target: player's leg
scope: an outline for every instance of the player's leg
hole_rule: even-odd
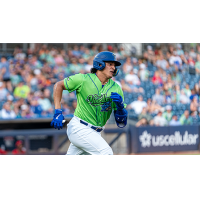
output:
[[[66,154],[67,155],[90,155],[90,154],[77,147],[71,143],[70,144],[70,145]],[[67,125],[67,134],[69,139],[69,135],[71,135],[73,128],[72,130],[73,126],[71,125],[72,126],[69,125],[70,123]]]
[[[71,142],[66,155],[83,155],[84,151],[81,149],[75,146],[74,146]]]
[[[89,127],[82,124],[81,124],[77,118],[73,118],[68,125],[67,131],[68,137],[72,144],[78,148],[81,149],[86,152],[93,155],[113,155],[113,152],[111,148],[103,138],[102,138],[100,133],[98,132],[97,132]]]
[[[94,155],[113,155],[113,152],[111,148],[107,143],[101,136],[101,134],[92,129],[88,127],[76,132],[76,134],[72,134],[70,137],[70,140],[74,145],[88,153]]]

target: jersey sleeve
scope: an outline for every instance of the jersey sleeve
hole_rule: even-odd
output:
[[[74,91],[77,90],[77,92],[80,92],[82,87],[82,85],[84,81],[84,74],[79,74],[81,73],[74,75],[68,77],[64,79],[64,85],[67,91],[68,89],[69,93]]]
[[[123,100],[123,103],[124,101],[124,95],[122,90],[121,87],[118,87],[118,92],[117,93],[122,96]],[[115,103],[113,104],[114,110],[117,110]],[[126,108],[127,104],[124,103],[124,104],[124,108]]]

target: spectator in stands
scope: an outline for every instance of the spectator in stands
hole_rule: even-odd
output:
[[[197,100],[199,98],[195,97],[191,100],[193,101],[190,103],[190,112],[192,112],[196,111],[197,112],[200,105],[199,104]]]
[[[200,45],[198,44],[197,43],[196,49],[196,53],[199,54],[200,54]]]
[[[188,98],[191,96],[191,92],[189,84],[186,84],[185,88],[183,89]]]
[[[31,103],[31,108],[30,106],[31,111],[35,114],[41,115],[41,114],[43,111],[41,105],[39,105],[38,101],[35,97],[30,103]]]
[[[143,64],[140,64],[140,68],[139,75],[141,81],[148,81],[149,76],[149,72],[146,68],[145,64],[141,63]]]
[[[183,125],[192,125],[192,119],[189,115],[189,111],[187,110],[185,110],[183,114],[181,116],[179,120],[182,126]]]
[[[63,108],[62,106],[63,114],[63,115],[67,115],[70,114],[70,107],[65,103],[63,103]]]
[[[51,91],[47,88],[45,88],[44,91],[44,98],[47,98],[51,101],[49,102],[53,102],[53,94],[51,94]]]
[[[182,64],[182,61],[180,57],[178,56],[176,51],[173,51],[173,55],[171,55],[171,57],[169,59],[169,64],[172,66],[176,65],[179,69],[180,68]]]
[[[148,122],[146,118],[143,118],[141,119],[137,122],[135,126],[137,127],[144,126],[148,125]]]
[[[0,148],[0,155],[6,155],[7,153],[4,149]]]
[[[178,121],[177,115],[173,115],[172,118],[172,119],[169,123],[170,126],[180,126],[181,125],[180,121]]]
[[[96,44],[93,44],[90,50],[90,54],[91,56],[95,56],[98,52]]]
[[[31,86],[31,90],[36,91],[37,89],[38,79],[37,79],[35,74],[33,72],[32,70],[26,77],[25,79],[28,86],[29,84]]]
[[[162,111],[159,111],[157,115],[155,116],[153,120],[154,120],[154,125],[157,126],[164,126],[168,125],[168,123],[166,119],[162,116]]]
[[[183,89],[181,91],[180,98],[180,102],[184,104],[186,104],[190,103],[190,101],[188,97],[185,93]]]
[[[200,54],[197,54],[197,62],[195,64],[195,69],[197,74],[200,74]]]
[[[162,105],[165,101],[165,100],[164,96],[160,94],[160,88],[159,90],[157,87],[156,92],[153,96],[152,98],[154,102],[155,101],[157,104]]]
[[[143,92],[142,88],[140,86],[141,83],[139,77],[138,79],[137,71],[138,73],[137,69],[133,69],[135,70],[130,71],[130,73],[125,76],[125,80],[128,84],[131,89],[133,89],[134,92],[139,92],[137,91]]]
[[[92,67],[93,69],[93,63],[92,59],[89,59],[86,65],[85,66],[85,71],[86,73],[90,73],[91,69]]]
[[[20,74],[16,68],[16,64],[15,67],[15,68],[11,70],[11,76],[10,77],[12,86],[15,88],[19,83],[21,80],[22,82],[22,78]]]
[[[162,116],[166,119],[168,123],[171,121],[173,115],[172,111],[172,107],[169,105],[167,105],[166,108],[166,112],[164,112]]]
[[[37,88],[41,90],[42,89],[46,88],[49,84],[45,76],[41,71],[40,69],[35,69],[34,72],[35,76],[36,74],[37,82]]]
[[[0,82],[0,101],[4,101],[3,100],[5,101],[9,93],[8,92],[4,85],[6,85],[2,82]]]
[[[195,51],[193,47],[190,49],[189,56],[192,57],[195,61],[196,59],[197,53],[196,55]]]
[[[138,59],[134,57],[133,59],[132,57],[133,69],[135,69],[133,68],[139,69],[138,60]]]
[[[162,107],[154,101],[150,100],[152,99],[150,97],[147,101],[147,105],[146,109],[147,107],[147,112],[153,114],[153,113],[157,113],[158,111],[162,110]]]
[[[2,75],[3,81],[5,83],[5,87],[11,92],[12,92],[12,88],[10,76],[11,76],[9,66],[9,64],[6,57],[4,56],[1,57],[0,68],[0,79]]]
[[[169,68],[169,65],[167,61],[165,60],[163,55],[162,54],[158,57],[160,58],[156,61],[156,65],[157,67],[163,69],[161,70],[165,70]]]
[[[70,109],[70,113],[73,114],[74,114],[75,110],[77,106],[77,100],[73,100],[72,105]]]
[[[166,91],[164,95],[164,101],[167,105],[168,104],[172,103],[172,99],[171,95],[169,91]]]
[[[143,98],[140,94],[140,96],[138,96],[138,100],[137,101],[133,101],[132,103],[127,106],[127,109],[134,109],[134,110],[136,114],[140,114],[142,111],[143,107],[146,107],[147,105],[147,104],[144,100],[143,102]]]
[[[35,55],[30,55],[29,58],[29,62],[28,62],[31,67],[32,70],[37,69],[43,68],[42,67],[42,63],[39,61],[37,56]],[[53,64],[55,64],[54,60],[53,59]]]
[[[25,155],[26,153],[26,149],[23,147],[22,142],[23,141],[19,140],[15,143],[16,149],[15,148],[12,152],[13,155]]]
[[[189,98],[191,102],[193,99],[193,98],[197,98],[197,102],[199,98],[199,96],[195,91],[195,89],[192,89],[191,92],[191,94]]]
[[[119,60],[121,59],[121,56],[119,52],[117,47],[113,47],[113,52],[116,56],[116,59]]]
[[[60,54],[56,54],[54,58],[55,64],[55,65],[60,66],[62,66],[64,63],[65,62],[63,56]]]
[[[197,82],[194,87],[194,93],[199,96],[200,94],[200,88]],[[191,92],[192,92],[192,91],[191,90]]]
[[[164,93],[165,93],[170,90],[169,85],[167,82],[167,81],[162,85],[164,86],[157,89],[159,89]]]
[[[197,113],[199,112],[195,111],[190,113],[192,114],[190,115],[192,119],[192,124],[198,124],[198,114]]]
[[[19,47],[15,49],[14,55],[16,55],[13,57],[17,60],[24,60],[26,56],[25,52],[24,54],[23,52],[21,48],[22,47]]]
[[[174,81],[172,79],[171,74],[168,74],[167,77],[167,81],[168,91],[171,91],[174,84]]]
[[[189,56],[188,63],[189,67],[193,69],[195,68],[195,62],[192,56]]]
[[[73,56],[79,58],[81,55],[81,51],[80,53],[78,45],[75,45],[73,50],[72,51]]]
[[[90,58],[91,60],[92,55],[91,57],[90,50],[87,48],[85,48],[85,50],[82,56],[82,57],[85,61],[85,62],[89,61]]]
[[[112,80],[116,83],[122,88],[122,87],[121,83],[117,80],[115,79],[117,78],[113,77]]]
[[[123,70],[124,74],[128,74],[133,70],[133,66],[131,62],[131,58],[129,57],[127,57],[126,61],[123,66]]]
[[[121,79],[120,84],[121,82],[122,90],[125,91],[126,91],[130,93],[134,91],[130,88],[132,87],[129,87],[129,86],[125,81],[124,79]]]
[[[76,74],[74,73],[79,73],[79,72],[81,69],[81,67],[77,61],[77,59],[76,58],[72,58],[71,61],[71,65],[70,63],[68,69],[69,67],[69,73]]]
[[[164,71],[162,71],[160,75],[162,80],[163,80],[164,85],[167,84],[167,73]]]
[[[171,78],[173,82],[173,84],[175,84],[176,85],[181,83],[181,79],[180,75],[176,72],[174,71],[171,77]]]
[[[20,81],[20,82],[16,88],[15,88],[14,92],[14,96],[17,98],[22,98],[26,99],[30,91],[30,87],[26,85],[25,85],[23,81]]]
[[[180,55],[180,57],[182,61],[182,65],[184,66],[188,64],[188,62],[184,54],[182,55]]]
[[[16,117],[21,117],[21,113],[20,115],[21,110],[21,106],[25,104],[26,104],[25,99],[22,98],[18,100],[14,103],[14,111],[16,115]]]
[[[49,114],[53,112],[53,108],[51,103],[49,99],[47,97],[46,99],[43,93],[40,95],[40,99],[39,97],[38,102],[44,112]]]
[[[151,62],[155,61],[154,60],[155,54],[153,50],[152,46],[148,45],[147,48],[148,61]]]
[[[179,103],[180,101],[181,90],[180,89],[180,85],[173,85],[173,86],[170,91],[172,98],[172,103]]]
[[[138,115],[138,119],[140,120],[144,118],[146,119],[148,124],[149,124],[152,118],[151,116],[147,111],[147,107],[143,107],[142,112]]]
[[[20,116],[24,118],[29,118],[34,116],[34,113],[30,110],[30,106],[26,104],[23,104],[21,107],[21,112]]]
[[[154,75],[152,79],[152,82],[157,85],[163,85],[163,82],[160,76],[158,71],[155,71]]]
[[[3,109],[1,111],[1,117],[4,119],[12,119],[16,117],[16,115],[14,111],[12,110],[11,109],[10,105],[7,101],[5,104],[4,102]]]
[[[7,98],[7,102],[10,106],[10,109],[14,111],[16,115],[16,118],[18,116],[18,112],[16,112],[15,107],[15,103],[13,102],[14,98],[12,95],[8,95]]]
[[[184,51],[182,49],[182,45],[181,44],[177,44],[177,55],[179,56],[184,55]]]

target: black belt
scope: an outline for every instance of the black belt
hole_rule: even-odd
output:
[[[95,130],[95,131],[100,132],[104,129],[103,128],[99,128],[94,126],[89,127]],[[84,122],[85,121],[80,120],[80,124],[81,123],[87,126],[88,126],[88,123]]]

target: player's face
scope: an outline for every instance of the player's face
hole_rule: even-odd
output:
[[[110,79],[111,78],[113,77],[115,69],[115,63],[113,62],[105,62],[106,66],[105,67],[102,71],[102,72],[106,77]]]

